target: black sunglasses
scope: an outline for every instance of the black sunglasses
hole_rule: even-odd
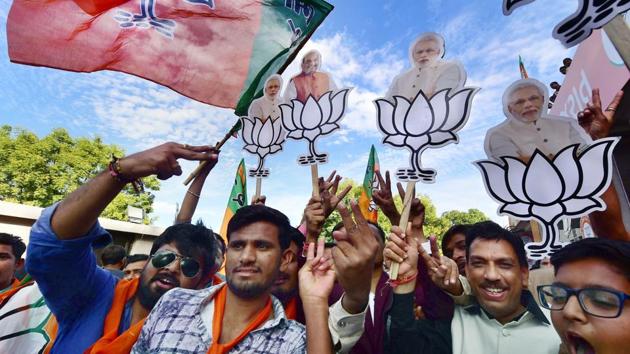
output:
[[[176,260],[180,260],[180,268],[183,275],[189,278],[195,277],[199,272],[201,268],[199,262],[194,259],[190,257],[186,257],[179,255],[172,251],[161,251],[151,256],[151,262],[152,266],[158,269],[163,268],[168,266]]]

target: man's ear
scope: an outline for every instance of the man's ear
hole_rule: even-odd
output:
[[[19,259],[15,262],[16,266],[16,268],[20,268],[24,266],[24,262],[25,262],[24,258],[21,258]]]
[[[281,262],[281,266],[287,265],[287,264],[291,263],[296,255],[292,252],[290,248],[288,248],[282,251]]]

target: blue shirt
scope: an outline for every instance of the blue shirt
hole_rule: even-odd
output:
[[[26,270],[36,280],[48,306],[58,321],[58,333],[51,353],[82,353],[103,335],[104,320],[111,307],[115,288],[118,279],[109,272],[98,267],[92,247],[100,248],[111,242],[111,235],[96,222],[86,235],[72,240],[59,240],[51,228],[51,218],[58,204],[56,204],[43,210],[42,214],[33,226],[31,230],[26,261]]]

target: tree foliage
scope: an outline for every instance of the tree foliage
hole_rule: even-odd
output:
[[[443,234],[452,226],[456,224],[468,224],[488,220],[488,218],[484,213],[477,209],[470,209],[466,211],[453,210],[447,211],[438,216],[436,208],[431,199],[425,195],[420,195],[419,197],[425,207],[425,213],[424,232],[426,236],[435,235],[440,241]],[[340,185],[338,189],[340,191],[351,185],[352,189],[344,199],[344,203],[348,205],[351,199],[358,200],[362,190],[362,185],[358,184],[350,179],[345,179]],[[324,224],[323,231],[327,239],[331,239],[332,230],[337,223],[341,222],[341,217],[336,210],[331,215]],[[392,225],[388,218],[379,210],[378,213],[378,223],[387,234],[390,230]],[[399,195],[395,195],[394,200],[398,210],[402,211],[402,201]]]
[[[51,205],[59,201],[107,167],[112,155],[123,156],[123,150],[115,145],[104,144],[100,138],[72,138],[65,129],[55,129],[48,135],[40,139],[33,132],[5,125],[0,127],[0,200],[44,207]],[[131,186],[126,187],[103,212],[102,216],[118,220],[127,221],[127,205],[143,208],[147,214],[151,212],[154,196],[150,191],[159,190],[160,183],[155,177],[143,178],[146,193],[135,195]]]

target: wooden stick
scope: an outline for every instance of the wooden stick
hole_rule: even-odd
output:
[[[410,214],[411,203],[415,195],[415,182],[409,181],[407,184],[405,192],[405,197],[403,203],[403,208],[400,219],[399,226],[403,232],[407,233],[407,225],[409,220]],[[390,270],[390,279],[397,280],[399,267],[400,264],[396,262],[392,262]]]
[[[534,220],[530,220],[530,226],[532,234],[533,241],[536,242],[541,242],[542,240],[540,229],[538,222]]]
[[[203,162],[199,164],[197,168],[191,172],[189,176],[184,180],[183,185],[187,185],[200,173],[203,168],[207,165],[208,161],[203,161]],[[224,136],[222,140],[215,145],[215,149],[218,151],[227,141],[232,135],[231,131]]]
[[[626,23],[623,15],[619,13],[615,18],[602,27],[613,44],[619,54],[622,58],[626,66],[626,67],[630,68],[630,29]]]
[[[318,165],[316,164],[312,164],[311,167],[312,186],[313,190],[313,196],[318,197],[320,196],[319,191],[319,187],[318,178],[319,180],[318,171]]]
[[[259,198],[261,194],[261,190],[262,178],[260,177],[256,177],[256,190],[254,199],[255,198]]]

